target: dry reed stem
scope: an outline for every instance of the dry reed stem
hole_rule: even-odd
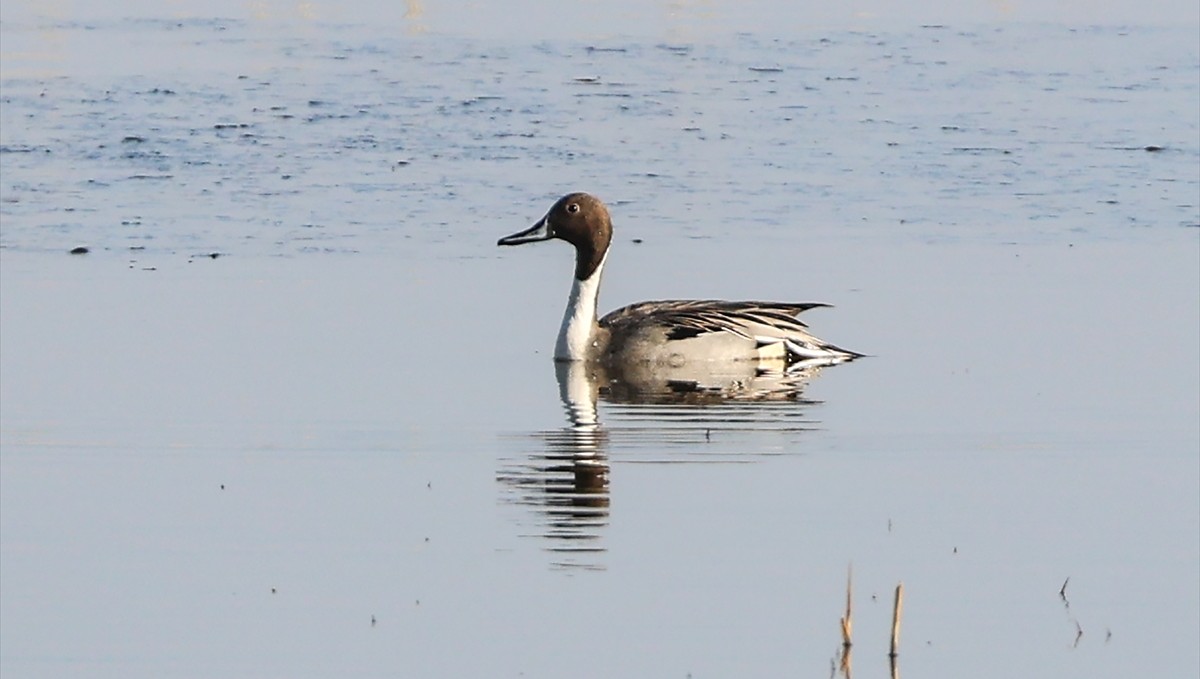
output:
[[[900,630],[900,624],[902,612],[903,594],[903,585],[901,581],[896,587],[895,594],[893,616],[889,657],[896,658],[898,654],[898,650]]]
[[[843,644],[844,648],[850,648],[852,645],[852,565],[848,567],[846,598],[846,607],[845,616],[841,618],[841,627],[843,638]]]

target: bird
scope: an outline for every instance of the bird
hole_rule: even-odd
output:
[[[630,304],[597,319],[597,305],[601,278],[612,242],[613,226],[609,210],[601,199],[584,192],[572,192],[558,199],[544,216],[527,229],[499,239],[497,246],[513,246],[555,239],[569,243],[575,250],[574,275],[562,323],[555,346],[554,359],[560,362],[593,362],[608,365],[642,364],[677,366],[699,362],[750,361],[791,366],[833,365],[865,356],[815,337],[797,316],[810,309],[831,306],[820,302],[782,302],[706,300],[660,300]]]

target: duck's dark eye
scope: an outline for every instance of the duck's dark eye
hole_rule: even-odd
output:
[[[579,212],[580,206],[576,203],[571,203],[566,206],[567,212],[573,214]]]

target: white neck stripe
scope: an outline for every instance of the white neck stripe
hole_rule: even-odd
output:
[[[569,360],[574,361],[586,359],[593,340],[593,332],[597,326],[597,309],[598,295],[602,271],[607,257],[606,252],[600,263],[589,277],[583,280],[574,279],[555,348],[555,358],[559,360]]]

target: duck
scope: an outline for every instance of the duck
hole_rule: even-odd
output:
[[[727,362],[768,363],[786,368],[834,365],[865,356],[815,337],[798,315],[811,309],[831,306],[821,302],[782,302],[706,300],[664,300],[639,302],[618,309],[598,318],[597,307],[602,274],[612,244],[613,226],[609,210],[602,200],[586,192],[573,192],[558,199],[544,216],[527,229],[499,239],[497,246],[513,246],[556,239],[572,245],[575,251],[574,276],[554,352],[555,362],[583,362],[614,366],[646,365],[679,366],[696,363]]]

